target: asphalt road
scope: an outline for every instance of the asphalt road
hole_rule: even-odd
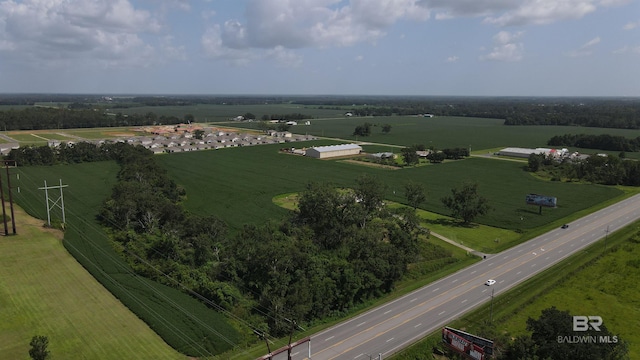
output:
[[[451,321],[478,306],[491,300],[491,296],[500,294],[547,268],[640,218],[640,194],[570,223],[567,229],[556,229],[498,254],[488,256],[484,260],[404,296],[316,334],[311,337],[311,359],[317,360],[336,359],[356,359],[365,360],[376,358],[380,354],[385,358],[427,335],[441,328]],[[292,349],[292,359],[308,359],[308,350],[306,343]],[[494,286],[483,285],[487,279],[496,279]],[[273,357],[278,360],[287,358],[286,352]],[[607,239],[602,243],[604,251]]]

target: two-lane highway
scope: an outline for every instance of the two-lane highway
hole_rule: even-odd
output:
[[[323,331],[311,337],[311,354],[313,360],[338,359],[357,359],[366,360],[381,353],[384,357],[392,354],[447,324],[472,309],[490,300],[493,291],[496,296],[547,268],[640,218],[640,194],[570,223],[567,229],[556,229],[498,254],[492,255],[488,258],[404,296]],[[293,349],[293,359],[307,359],[307,344]],[[483,285],[487,279],[495,279],[497,283],[492,286]],[[274,359],[286,359],[286,353],[274,357]]]

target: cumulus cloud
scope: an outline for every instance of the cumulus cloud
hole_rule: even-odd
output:
[[[509,62],[520,61],[523,56],[524,47],[523,43],[518,41],[523,34],[523,32],[510,33],[506,31],[502,31],[493,36],[493,46],[491,52],[480,57],[481,60],[505,61]]]
[[[264,55],[266,50],[278,48],[291,50],[309,47],[343,47],[362,42],[373,42],[385,35],[388,28],[402,19],[422,21],[429,19],[429,12],[426,7],[419,4],[421,0],[351,0],[347,2],[336,0],[249,0],[245,12],[246,18],[244,22],[236,19],[230,19],[221,24],[212,25],[203,38],[206,53],[213,58],[235,58],[238,54],[247,55],[241,50],[256,49]]]
[[[579,57],[588,56],[592,54],[593,52],[593,48],[602,41],[600,37],[595,37],[584,44],[579,48],[568,53],[568,56],[575,57]]]
[[[459,58],[458,56],[449,56],[446,60],[446,62],[451,63],[456,62],[460,59]]]
[[[635,45],[637,46],[625,46],[621,48],[614,51],[613,53],[616,54],[636,54],[640,55],[640,45]]]
[[[542,25],[568,19],[578,19],[596,10],[596,1],[590,0],[566,0],[562,1],[554,0],[527,0],[515,9],[506,12],[498,16],[493,15],[485,18],[485,23],[495,24],[501,26],[518,26],[531,24]]]
[[[62,1],[40,0],[27,0],[18,3],[12,0],[0,1],[0,51],[20,53],[22,59],[40,60],[45,64],[64,63],[64,59],[91,58],[110,66],[122,59],[122,64],[132,65],[136,63],[145,64],[152,56],[153,48],[142,40],[140,33],[156,34],[162,29],[159,21],[147,11],[134,8],[130,0],[97,0],[93,1],[71,0]]]

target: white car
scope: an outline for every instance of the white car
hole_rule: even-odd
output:
[[[486,281],[485,284],[485,285],[490,286],[496,283],[496,280],[490,279]]]

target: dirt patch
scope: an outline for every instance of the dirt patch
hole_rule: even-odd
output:
[[[367,166],[371,167],[387,169],[392,170],[398,170],[402,168],[398,167],[387,165],[368,162],[356,160],[349,159],[347,160],[340,160],[341,162],[345,162],[357,165]]]

